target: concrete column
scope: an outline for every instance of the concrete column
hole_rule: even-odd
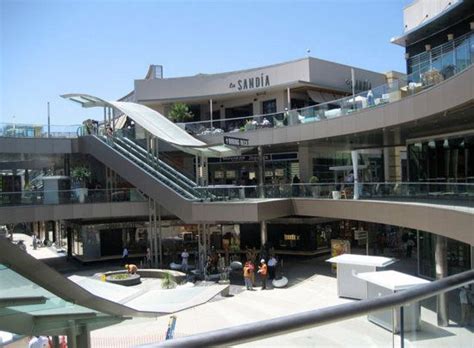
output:
[[[305,183],[309,182],[309,179],[313,176],[312,169],[312,159],[310,153],[310,149],[308,145],[299,145],[298,148],[299,173],[299,176],[301,180],[301,182]]]
[[[264,159],[263,148],[262,146],[258,146],[258,191],[260,199],[265,197],[264,187]]]
[[[384,174],[384,180],[385,182],[389,182],[390,180],[390,174],[389,149],[388,147],[384,147],[383,150],[383,156]]]
[[[159,265],[160,269],[163,265],[162,244],[162,227],[161,210],[161,206],[159,203],[157,208],[158,228],[158,241]]]
[[[443,236],[438,235],[436,236],[435,257],[436,279],[442,279],[448,275],[447,264],[447,238]],[[445,327],[449,325],[448,304],[447,293],[442,293],[437,296],[437,320],[438,326]]]
[[[260,228],[261,242],[261,246],[265,245],[266,244],[268,240],[267,227],[266,221],[261,221],[260,224]]]
[[[90,331],[87,326],[88,325],[83,325],[79,330],[77,337],[77,346],[81,348],[90,348],[91,346]]]
[[[210,126],[212,129],[213,125],[213,107],[212,103],[213,103],[212,99],[209,100],[210,114]]]
[[[67,340],[68,348],[78,348],[76,337],[77,332],[76,331],[76,326],[74,321],[73,320],[69,320],[68,323],[69,329],[68,327]]]
[[[290,88],[287,88],[286,92],[287,94],[287,104],[288,110],[291,110],[291,93]]]

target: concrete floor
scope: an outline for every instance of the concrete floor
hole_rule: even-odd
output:
[[[290,281],[288,288],[250,291],[246,291],[241,282],[239,274],[234,274],[233,283],[240,283],[231,286],[232,297],[225,298],[218,296],[209,302],[177,313],[175,337],[179,337],[277,317],[309,310],[350,302],[353,300],[338,298],[336,294],[336,278],[332,275],[329,264],[325,263],[324,257],[319,259],[309,258],[304,259],[298,258],[286,260],[283,272]],[[365,316],[315,328],[249,343],[241,346],[259,347],[292,346],[345,347],[392,347],[392,333],[370,322]],[[163,340],[168,325],[169,315],[154,319],[136,318],[117,325],[92,332],[92,347],[129,347]],[[474,347],[473,327],[461,328],[454,320],[448,328],[440,328],[436,326],[436,314],[433,310],[432,301],[423,301],[421,330],[415,333],[406,333],[405,347]],[[400,263],[400,267],[409,269],[413,260],[408,260],[408,264]],[[400,347],[400,337],[395,335],[395,346]]]

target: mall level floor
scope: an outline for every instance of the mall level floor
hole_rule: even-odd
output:
[[[285,289],[273,289],[262,291],[258,287],[256,291],[245,291],[243,285],[233,285],[231,291],[234,296],[225,298],[217,297],[211,302],[177,313],[175,336],[183,336],[263,320],[314,309],[350,302],[353,300],[338,298],[336,293],[337,283],[336,278],[331,274],[330,267],[322,258],[315,259],[292,259],[285,262],[284,273],[290,280],[290,286]],[[264,346],[272,347],[285,346],[350,347],[392,347],[392,333],[370,322],[364,316],[357,318],[294,333],[275,337],[262,341],[251,342],[241,346],[259,347]],[[436,326],[436,314],[433,300],[424,300],[422,310],[422,330],[416,333],[406,333],[405,347],[473,347],[474,337],[474,327],[464,328],[457,325],[458,311],[457,305],[449,306],[453,319],[449,327],[441,328]],[[138,318],[113,326],[92,332],[92,346],[101,348],[110,347],[116,348],[132,346],[161,341],[164,336],[168,325],[169,315],[154,319]],[[414,268],[410,265],[416,263],[414,259],[400,262],[398,268],[405,271]],[[457,291],[450,293],[451,303],[456,304]],[[395,346],[400,347],[399,335],[395,335]]]

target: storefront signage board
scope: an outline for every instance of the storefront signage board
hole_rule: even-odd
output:
[[[224,143],[225,144],[231,146],[240,146],[238,147],[245,146],[249,146],[249,141],[248,139],[225,136],[223,137]]]

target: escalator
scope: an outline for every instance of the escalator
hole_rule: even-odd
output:
[[[151,198],[157,201],[160,205],[165,206],[168,211],[185,221],[191,220],[192,214],[192,206],[193,202],[202,201],[205,192],[197,189],[195,183],[164,162],[151,155],[139,145],[129,139],[118,136],[112,138],[108,138],[100,136],[90,135],[92,136],[84,136],[79,138],[79,145],[81,152],[88,153],[113,170],[140,190],[144,192]]]

